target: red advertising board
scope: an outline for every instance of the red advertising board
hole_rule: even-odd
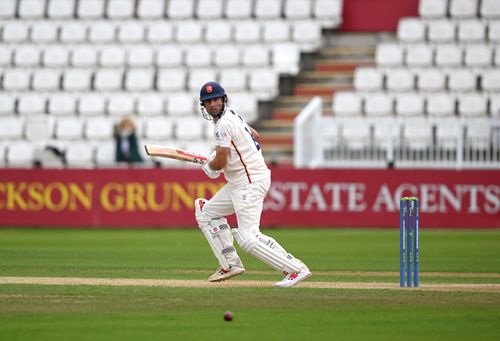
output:
[[[399,199],[403,196],[417,196],[420,200],[420,222],[423,227],[479,227],[500,228],[500,171],[399,170],[304,170],[272,168],[273,182],[265,202],[262,226],[349,227],[398,227]],[[225,183],[222,177],[216,181],[209,180],[200,170],[152,169],[63,170],[36,170],[0,169],[0,226],[145,227],[195,227],[193,202],[196,197],[210,197]]]

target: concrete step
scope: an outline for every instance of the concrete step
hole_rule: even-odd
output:
[[[337,71],[348,71],[353,72],[357,67],[364,66],[375,66],[375,63],[373,59],[365,59],[361,60],[355,61],[350,60],[344,61],[330,61],[332,60],[317,61],[315,64],[315,71],[331,71],[329,72]]]
[[[332,96],[335,92],[340,91],[352,91],[354,87],[350,84],[298,84],[294,89],[294,94],[300,96],[304,95],[319,96]]]

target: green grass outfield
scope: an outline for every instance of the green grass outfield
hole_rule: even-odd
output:
[[[500,230],[421,230],[420,249],[421,289],[399,288],[399,234],[397,229],[264,229],[263,232],[274,237],[291,252],[306,262],[314,276],[294,288],[275,288],[272,284],[283,277],[240,251],[248,273],[223,283],[209,284],[205,279],[218,267],[200,230],[135,230],[0,229],[0,340],[7,340],[273,340],[418,340],[495,340],[500,332]],[[236,319],[226,323],[222,317],[225,310],[232,310]]]

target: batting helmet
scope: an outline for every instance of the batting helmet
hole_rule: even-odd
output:
[[[200,101],[203,102],[210,99],[218,98],[222,98],[226,96],[225,90],[223,88],[220,84],[216,82],[210,81],[203,85],[200,91]]]

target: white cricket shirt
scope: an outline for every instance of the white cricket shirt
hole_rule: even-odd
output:
[[[254,139],[250,129],[245,120],[232,109],[228,107],[223,115],[215,124],[214,131],[216,142],[216,146],[225,147],[229,147],[230,151],[226,165],[223,169],[226,180],[231,184],[238,186],[262,180],[270,177],[270,171],[265,163],[260,146]]]

